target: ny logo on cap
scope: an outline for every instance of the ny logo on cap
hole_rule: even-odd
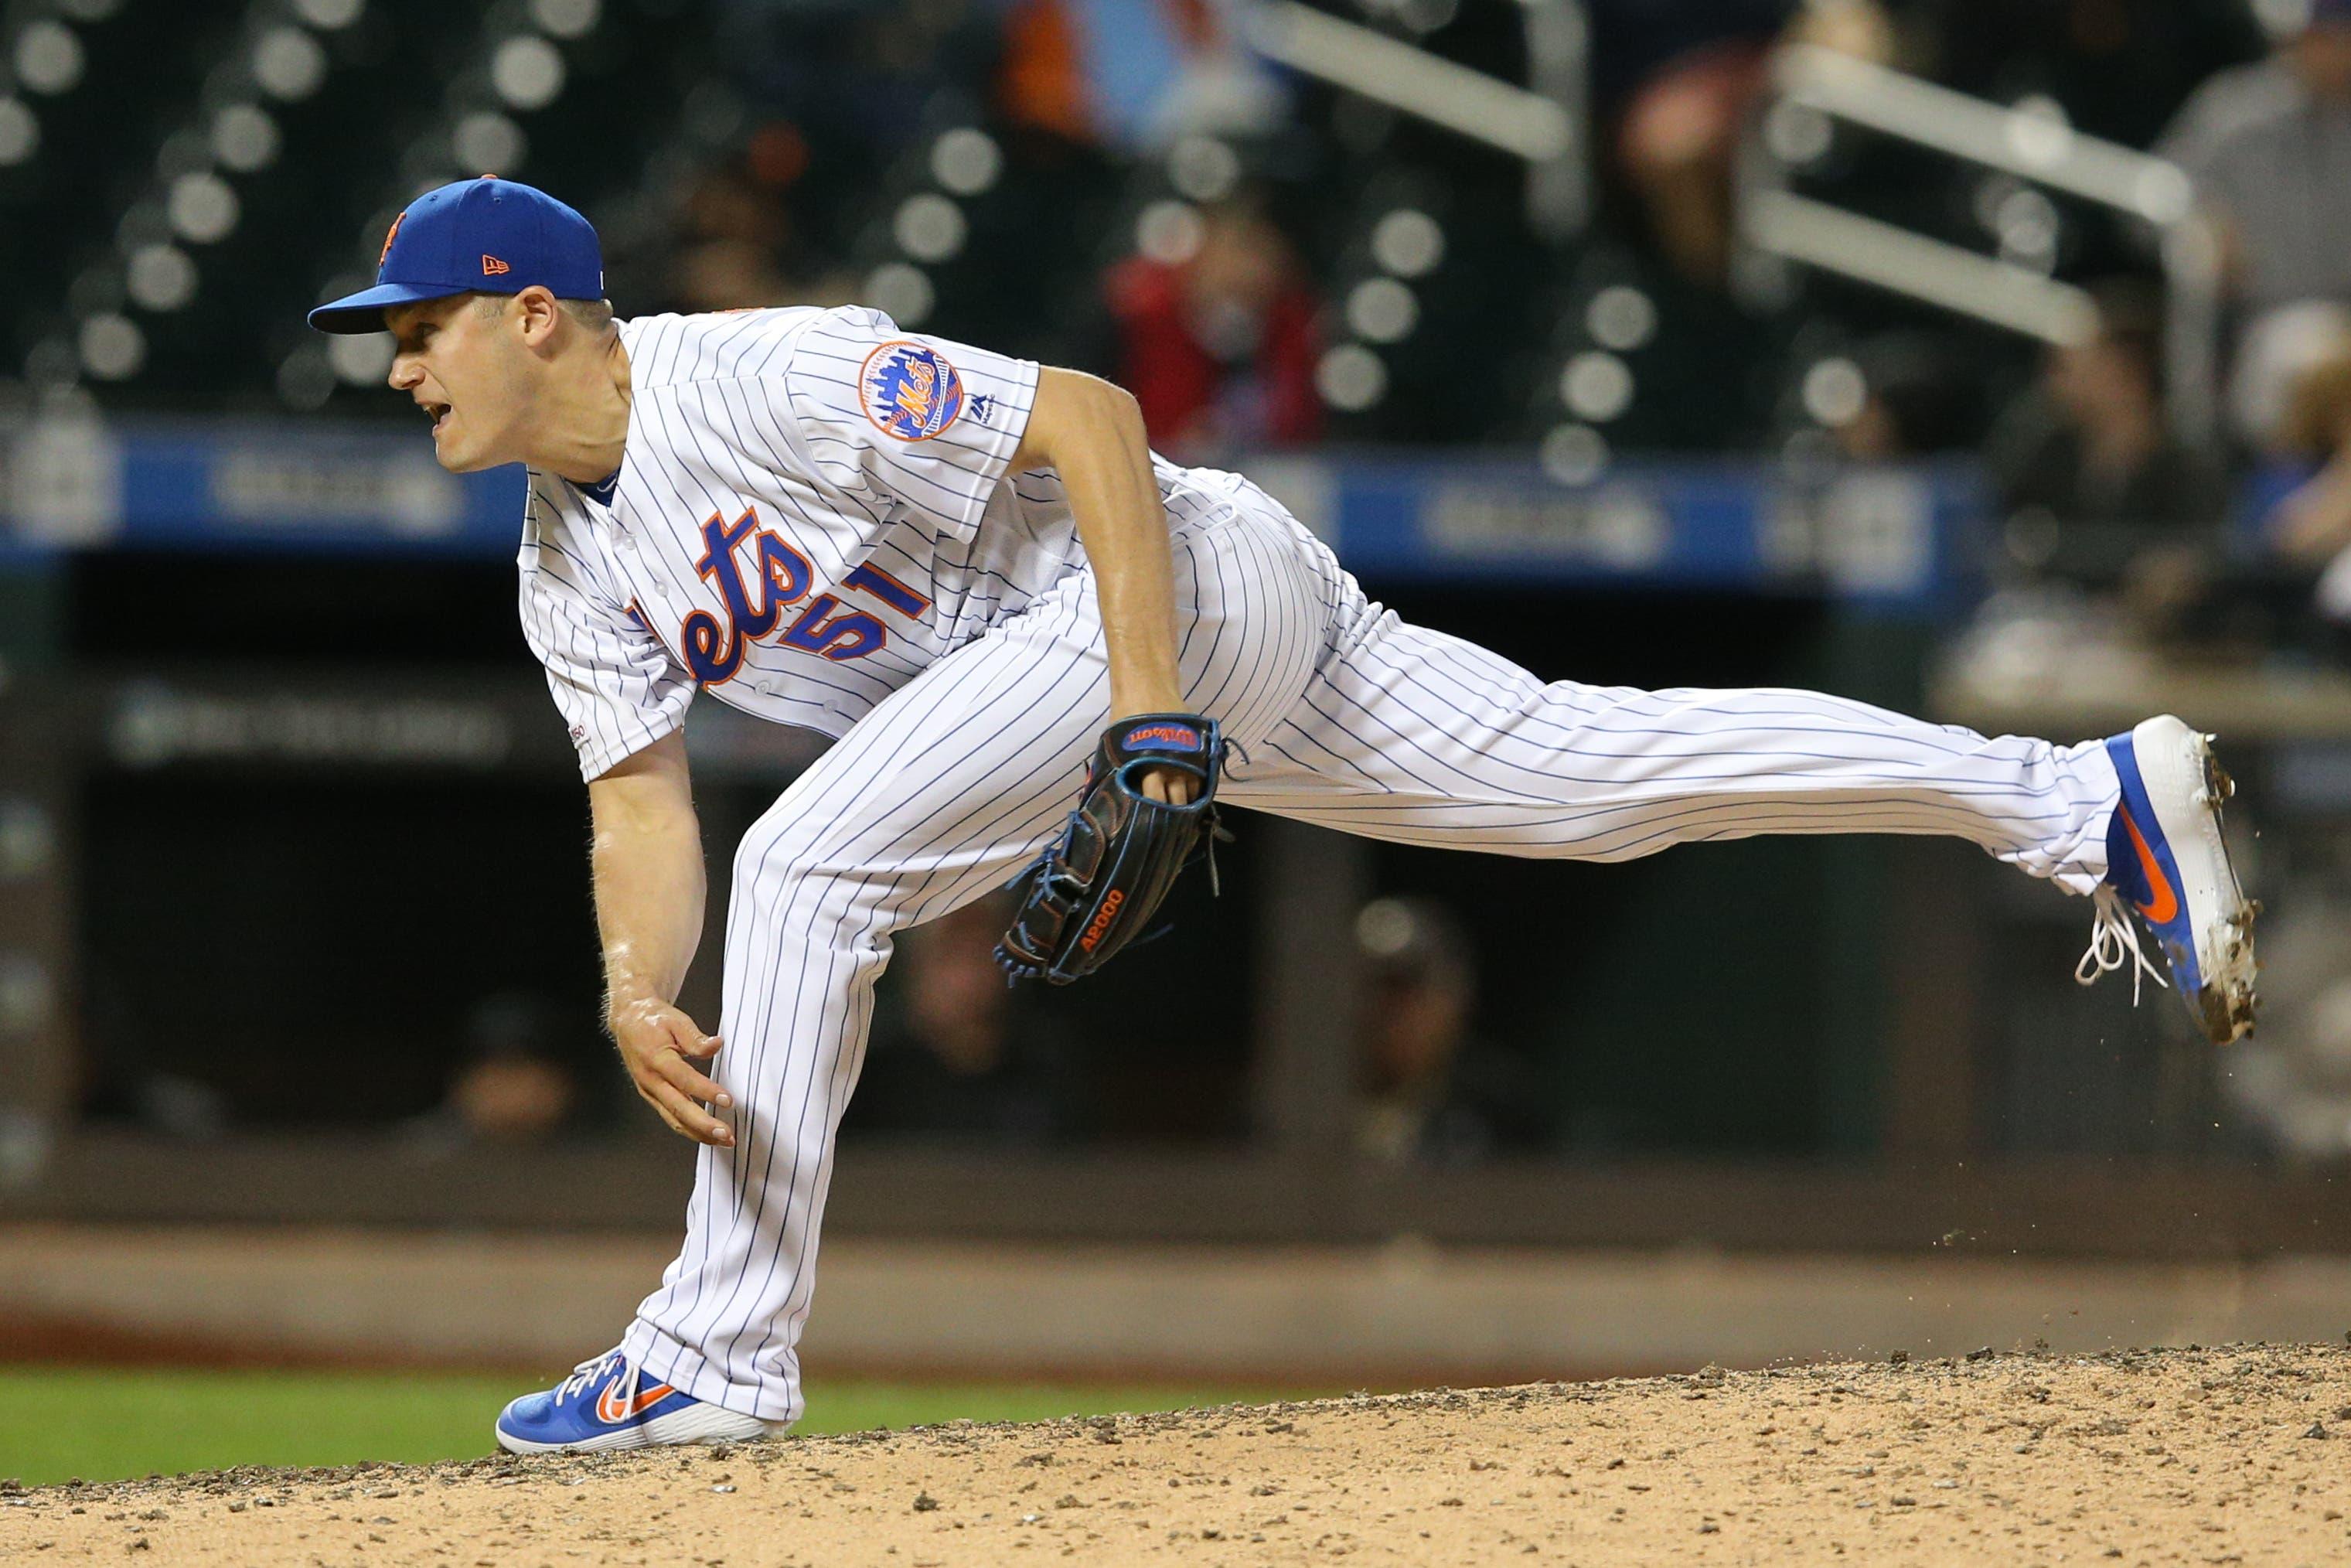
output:
[[[406,214],[404,210],[394,220],[388,230],[379,259],[379,269],[388,258],[390,251],[404,220]]]

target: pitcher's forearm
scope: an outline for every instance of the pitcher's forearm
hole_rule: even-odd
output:
[[[1171,555],[1165,515],[1136,420],[1132,436],[1113,424],[1102,442],[1061,467],[1061,476],[1097,580],[1114,715],[1180,707],[1182,700],[1178,679]]]
[[[706,883],[698,825],[689,814],[682,823],[670,823],[650,831],[634,825],[623,828],[598,827],[593,852],[595,895],[606,985],[608,1018],[632,1004],[674,1002],[698,945],[704,924]]]
[[[666,1004],[675,1000],[703,930],[706,883],[702,843],[682,732],[674,732],[630,758],[589,785],[594,832],[590,862],[607,989],[607,1019],[632,1004]]]

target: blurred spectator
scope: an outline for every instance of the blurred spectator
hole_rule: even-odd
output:
[[[942,101],[966,100],[982,89],[997,57],[1001,6],[991,0],[721,0],[720,46],[726,64],[758,103],[788,108],[808,136],[819,164],[852,180],[868,180],[904,146],[935,134],[935,112]]]
[[[716,311],[800,303],[793,287],[774,267],[772,256],[749,242],[737,239],[715,239],[694,244],[681,252],[674,266],[674,284],[678,308],[684,312]]]
[[[995,961],[992,952],[1010,916],[1008,900],[993,895],[898,936],[898,1016],[877,1020],[861,1079],[843,1124],[852,1132],[979,1137],[1004,1144],[1035,1145],[1067,1140],[1083,1132],[1086,1121],[1071,1044],[1051,1021],[1029,1015]]]
[[[521,1145],[543,1142],[565,1131],[579,1099],[579,1085],[555,1050],[555,1012],[541,998],[521,993],[506,993],[487,998],[474,1009],[466,1022],[466,1054],[453,1075],[442,1105],[407,1126],[411,1139],[427,1146],[444,1149],[476,1144]]]
[[[705,171],[692,185],[680,211],[681,245],[674,266],[674,287],[681,310],[705,311],[788,303],[791,289],[777,263],[789,237],[789,220],[779,197],[735,169],[718,168]]]
[[[2338,341],[2328,354],[2299,376],[2290,391],[2281,437],[2285,450],[2317,465],[2315,471],[2281,501],[2269,521],[2270,544],[2289,566],[2319,575],[2316,595],[2317,609],[2334,622],[2351,622],[2351,342]]]
[[[2199,202],[2219,232],[2230,290],[2252,320],[2248,344],[2261,341],[2259,318],[2311,301],[2351,302],[2351,0],[2309,0],[2308,20],[2282,39],[2269,58],[2214,76],[2186,105],[2164,138],[2159,151],[2180,164],[2196,182]],[[2240,406],[2263,407],[2266,391],[2258,385]],[[2271,434],[2257,420],[2247,434],[2261,442]]]
[[[1588,0],[1594,107],[1603,124],[1613,125],[1618,159],[1662,254],[1685,278],[1715,287],[1725,279],[1731,246],[1730,172],[1740,131],[1765,83],[1771,52],[1781,41],[1809,41],[1880,61],[1891,54],[1892,34],[1877,0]]]
[[[1006,14],[998,86],[998,106],[1012,122],[1046,131],[1076,143],[1129,154],[1161,151],[1186,133],[1254,136],[1277,127],[1288,110],[1285,96],[1272,71],[1240,40],[1238,7],[1229,0],[1112,0],[1090,5],[1067,0],[1013,0]]]
[[[1861,392],[1851,415],[1833,423],[1836,452],[1847,461],[1865,464],[1899,463],[1973,447],[1982,436],[1984,417],[1978,378],[1940,334],[1906,330],[1883,333],[1856,347],[1850,361]]]
[[[1986,454],[2003,517],[2006,554],[2029,576],[2052,575],[2095,586],[2116,586],[2150,615],[2179,601],[2202,580],[2215,550],[2227,501],[2225,481],[2207,455],[2189,450],[2171,437],[2162,401],[2162,314],[2158,297],[2151,287],[2121,281],[2095,289],[2101,325],[2088,341],[2047,350],[2039,382],[2002,414]]]
[[[2273,456],[2297,452],[2301,444],[2292,428],[2290,407],[2304,377],[2351,349],[2351,307],[2332,300],[2310,299],[2277,308],[2250,323],[2236,353],[2229,395],[2229,413],[2239,436],[2258,454]]]
[[[842,303],[849,292],[843,280],[831,279],[812,288],[793,281],[781,264],[792,243],[789,216],[778,189],[738,166],[706,169],[695,182],[679,208],[677,248],[670,269],[670,303],[677,309],[693,312],[801,304]]]
[[[2216,70],[2259,59],[2267,52],[2267,38],[2242,0],[1914,0],[1905,7],[1906,32],[1916,37],[1924,58],[1919,62],[1936,79],[1971,95],[2010,104],[2038,96],[2054,101],[2080,131],[2137,147],[2149,146],[2197,88]]]
[[[1365,973],[1356,1146],[1366,1156],[1390,1162],[1466,1163],[1501,1153],[1538,1149],[1549,1142],[1551,1130],[1542,1098],[1518,1061],[1473,1040],[1469,1032],[1476,1004],[1476,982],[1468,939],[1456,920],[1438,904],[1415,898],[1382,898],[1364,906],[1354,925]]]
[[[1114,265],[1103,279],[1104,301],[1115,336],[1113,378],[1138,398],[1155,446],[1172,456],[1194,461],[1230,451],[1310,443],[1321,435],[1322,409],[1313,379],[1319,351],[1318,301],[1297,252],[1252,194],[1201,208],[1187,256],[1169,261],[1136,255]]]

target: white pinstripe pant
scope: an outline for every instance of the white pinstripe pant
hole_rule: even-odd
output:
[[[1378,838],[1532,856],[1619,861],[1687,842],[1772,833],[1871,831],[1954,834],[2074,892],[2089,892],[2105,873],[2105,830],[2119,789],[2103,746],[1984,737],[1827,695],[1782,689],[1646,691],[1541,682],[1505,660],[1458,639],[1407,624],[1371,602],[1320,543],[1254,487],[1236,479],[1231,507],[1176,526],[1177,602],[1192,607],[1179,658],[1188,699],[1245,748],[1224,784],[1226,800]],[[861,1066],[876,981],[898,929],[927,921],[1004,883],[1062,823],[1108,709],[1104,653],[1091,574],[1080,573],[895,691],[820,759],[746,835],[736,858],[717,1080],[735,1098],[736,1146],[702,1149],[684,1247],[631,1327],[623,1347],[648,1375],[716,1404],[779,1422],[802,1408],[795,1343],[809,1307],[835,1132]]]

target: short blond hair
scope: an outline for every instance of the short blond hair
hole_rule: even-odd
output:
[[[592,334],[600,335],[612,327],[616,314],[610,300],[601,299],[558,299],[559,307],[579,325]],[[502,314],[513,295],[478,293],[475,296],[477,312],[486,317],[494,317]]]

